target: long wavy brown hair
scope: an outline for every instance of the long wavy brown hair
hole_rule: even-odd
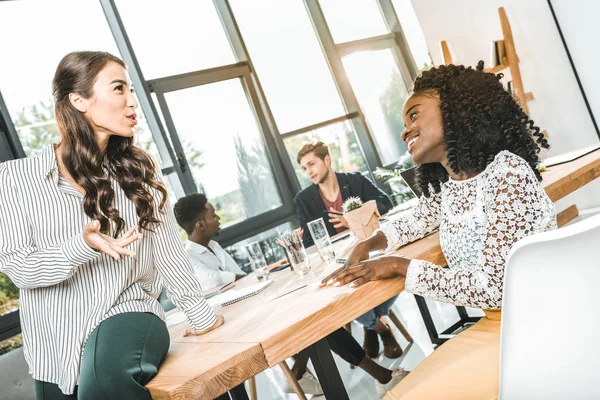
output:
[[[133,137],[111,136],[105,151],[101,152],[95,138],[93,127],[86,117],[71,104],[68,94],[76,93],[87,99],[93,97],[93,86],[100,71],[110,62],[114,62],[126,68],[125,64],[121,59],[105,52],[84,51],[67,54],[59,63],[53,81],[53,91],[57,124],[61,134],[62,160],[73,180],[85,190],[83,209],[87,216],[100,222],[100,232],[116,237],[125,229],[125,222],[120,216],[119,210],[114,207],[115,193],[111,185],[111,177],[116,180],[128,199],[134,202],[139,219],[138,227],[151,232],[160,222],[155,212],[164,213],[167,197],[167,191],[164,185],[158,178],[154,161],[145,151],[135,146]],[[156,191],[162,195],[156,211]]]

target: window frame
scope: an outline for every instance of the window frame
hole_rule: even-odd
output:
[[[163,175],[174,174],[178,178],[169,180],[177,197],[197,192],[196,186],[168,111],[163,110],[166,127],[162,123],[150,93],[156,93],[159,104],[167,89],[181,85],[189,85],[182,88],[211,83],[234,77],[241,79],[250,106],[255,115],[284,205],[248,219],[223,230],[218,239],[224,248],[292,220],[296,217],[293,201],[295,194],[302,189],[296,176],[292,158],[288,155],[283,139],[347,120],[356,133],[360,149],[370,174],[378,167],[382,167],[381,159],[364,115],[359,105],[342,63],[342,57],[353,52],[388,48],[392,50],[404,81],[410,88],[418,70],[391,0],[376,0],[389,32],[385,35],[335,44],[318,0],[302,0],[322,48],[346,113],[338,117],[288,132],[280,132],[275,121],[228,0],[212,0],[237,60],[234,64],[172,76],[145,80],[114,0],[98,0],[122,57],[128,67],[132,81],[137,90],[137,96],[163,163],[162,170]],[[0,116],[6,126],[0,126],[0,161],[26,156],[0,93]],[[10,322],[18,310],[0,317],[0,341],[2,336],[20,329]],[[172,147],[169,141],[174,138]]]

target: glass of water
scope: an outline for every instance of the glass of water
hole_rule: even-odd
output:
[[[277,242],[284,248],[292,269],[296,274],[300,278],[309,273],[311,268],[309,259],[304,248],[300,232],[300,228],[293,231],[281,234],[278,238]]]
[[[328,231],[325,224],[323,218],[319,218],[319,219],[309,222],[308,226],[310,233],[317,248],[320,256],[323,261],[329,261],[335,259],[335,255]]]
[[[245,247],[250,260],[254,271],[258,281],[264,281],[269,279],[269,270],[259,242],[253,242]]]

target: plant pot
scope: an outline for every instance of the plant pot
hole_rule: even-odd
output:
[[[344,213],[344,217],[348,224],[350,229],[359,240],[365,239],[371,236],[375,230],[379,228],[380,224],[379,223],[380,214],[378,210],[376,200],[372,200],[365,203],[359,208],[350,212]]]

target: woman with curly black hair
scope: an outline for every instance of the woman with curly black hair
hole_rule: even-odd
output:
[[[402,214],[371,237],[358,243],[349,257],[345,268],[323,281],[323,285],[344,285],[361,286],[369,281],[401,276],[406,278],[406,291],[435,300],[484,309],[486,317],[442,346],[388,394],[389,399],[423,399],[444,398],[471,399],[496,398],[498,390],[499,337],[504,268],[508,252],[517,241],[532,234],[556,228],[555,207],[540,184],[541,176],[537,169],[540,147],[549,147],[545,138],[499,81],[502,76],[483,72],[483,61],[475,69],[452,65],[436,67],[424,72],[415,80],[412,94],[404,105],[403,116],[406,128],[401,134],[417,167],[417,178],[424,194],[415,209]],[[369,252],[376,249],[391,249],[422,237],[439,226],[441,247],[448,264],[447,268],[422,260],[412,260],[399,256],[385,256],[369,261]]]

